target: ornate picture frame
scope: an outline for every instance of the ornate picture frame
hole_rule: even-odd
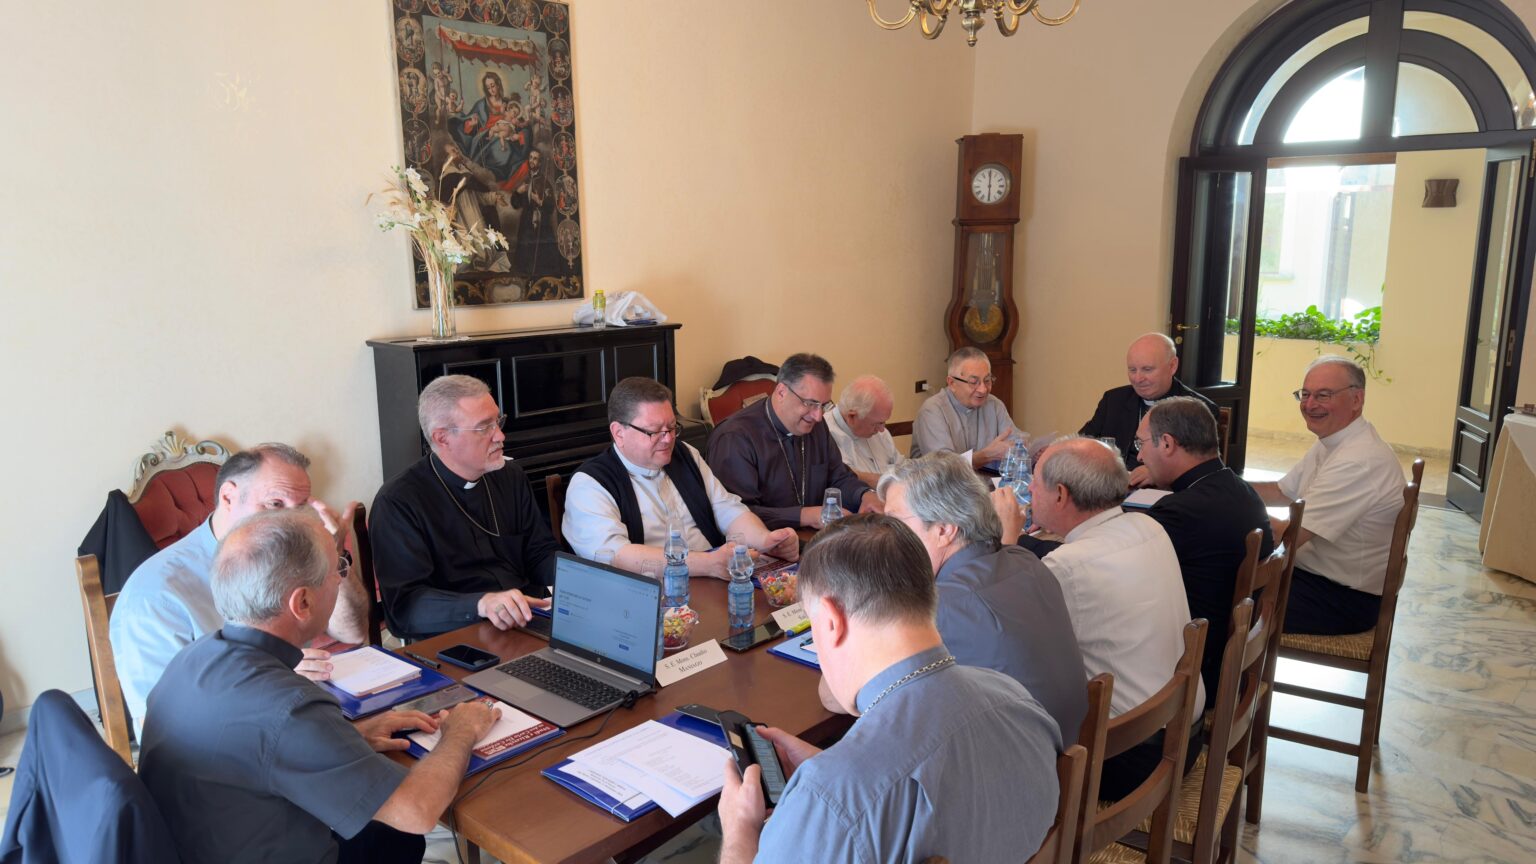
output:
[[[458,210],[466,224],[485,223],[506,235],[509,248],[479,256],[462,266],[455,277],[456,304],[469,306],[583,298],[584,290],[569,9],[566,3],[543,0],[392,0],[394,45],[405,164],[421,172],[444,199],[459,187]],[[415,256],[415,307],[429,307],[425,264]]]

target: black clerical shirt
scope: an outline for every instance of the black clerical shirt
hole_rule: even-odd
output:
[[[430,454],[385,484],[375,498],[369,521],[375,568],[390,631],[404,638],[425,638],[479,621],[478,600],[485,593],[516,589],[541,597],[554,582],[556,543],[534,499],[525,473],[513,463],[487,474],[471,487]],[[501,534],[497,538],[473,523]]]
[[[1215,701],[1222,654],[1229,634],[1237,572],[1246,554],[1246,534],[1257,527],[1263,531],[1261,555],[1268,556],[1274,545],[1267,512],[1259,494],[1215,457],[1188,470],[1171,484],[1172,494],[1162,497],[1146,512],[1162,526],[1172,542],[1179,560],[1192,619],[1204,617],[1210,622],[1202,666],[1208,709]]]
[[[742,409],[721,422],[710,436],[707,463],[721,484],[758,515],[769,529],[800,526],[802,507],[822,507],[826,488],[839,488],[844,509],[858,513],[864,496],[871,489],[846,465],[824,422],[820,422],[805,436],[792,436],[774,415],[767,400]]]
[[[1106,391],[1102,396],[1092,417],[1080,430],[1080,434],[1096,438],[1113,437],[1127,467],[1133,469],[1141,464],[1134,446],[1135,435],[1141,419],[1150,407],[1129,384]],[[1181,395],[1195,398],[1206,404],[1213,416],[1219,419],[1218,410],[1213,401],[1184,385],[1179,379],[1173,379],[1169,391],[1152,402]]]

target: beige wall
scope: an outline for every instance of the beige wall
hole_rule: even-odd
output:
[[[426,332],[428,314],[411,310],[406,239],[377,233],[364,200],[401,156],[386,0],[241,3],[148,2],[132,6],[89,0],[63,19],[46,3],[12,9],[6,51],[0,53],[0,100],[10,121],[0,152],[10,167],[0,239],[0,278],[6,305],[0,363],[9,370],[11,410],[0,434],[11,491],[0,505],[4,600],[0,605],[0,685],[10,709],[26,705],[44,688],[87,689],[90,678],[70,560],[111,487],[128,483],[137,456],[168,427],[237,444],[286,439],[315,456],[317,495],[368,500],[381,482],[373,376],[365,338]],[[972,67],[962,39],[934,43],[873,28],[862,5],[799,0],[765,9],[695,0],[666,5],[577,0],[572,5],[588,284],[610,291],[640,288],[680,323],[678,384],[685,405],[728,358],[750,353],[774,360],[794,350],[821,350],[847,376],[876,369],[893,380],[899,418],[916,412],[911,380],[938,375],[946,345],[939,325],[950,275],[954,142],[969,130]],[[569,322],[571,302],[464,312],[462,330],[521,327]]]

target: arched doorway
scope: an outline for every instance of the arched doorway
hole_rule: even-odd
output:
[[[1231,54],[1205,95],[1188,158],[1181,160],[1171,312],[1185,380],[1232,411],[1230,462],[1244,466],[1250,422],[1282,407],[1255,359],[1255,344],[1295,335],[1364,357],[1379,382],[1366,409],[1385,411],[1391,393],[1406,435],[1433,439],[1450,452],[1446,496],[1468,512],[1480,512],[1484,477],[1502,417],[1513,406],[1533,264],[1532,171],[1536,140],[1536,43],[1516,16],[1492,0],[1296,0],[1266,20]],[[1412,350],[1426,335],[1396,349],[1404,379],[1381,367],[1391,327],[1428,326],[1444,356],[1430,361]],[[1456,214],[1418,208],[1424,179],[1440,179],[1447,159],[1463,166]],[[1444,379],[1444,411],[1422,393],[1429,378]],[[1432,274],[1449,256],[1464,256],[1464,266]]]

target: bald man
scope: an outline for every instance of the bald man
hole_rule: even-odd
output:
[[[1127,467],[1131,469],[1130,485],[1137,488],[1152,482],[1147,468],[1140,463],[1134,444],[1138,425],[1150,406],[1163,399],[1175,396],[1192,397],[1204,403],[1214,416],[1218,416],[1216,405],[1204,396],[1186,386],[1175,377],[1179,364],[1175,344],[1167,335],[1149,332],[1133,341],[1127,351],[1126,366],[1129,384],[1106,391],[1101,398],[1093,416],[1080,430],[1081,435],[1097,438],[1112,438]]]
[[[885,425],[893,412],[894,400],[890,387],[881,379],[872,375],[864,375],[854,380],[842,390],[836,406],[826,414],[827,427],[845,462],[858,477],[873,488],[878,486],[881,476],[904,460]]]

